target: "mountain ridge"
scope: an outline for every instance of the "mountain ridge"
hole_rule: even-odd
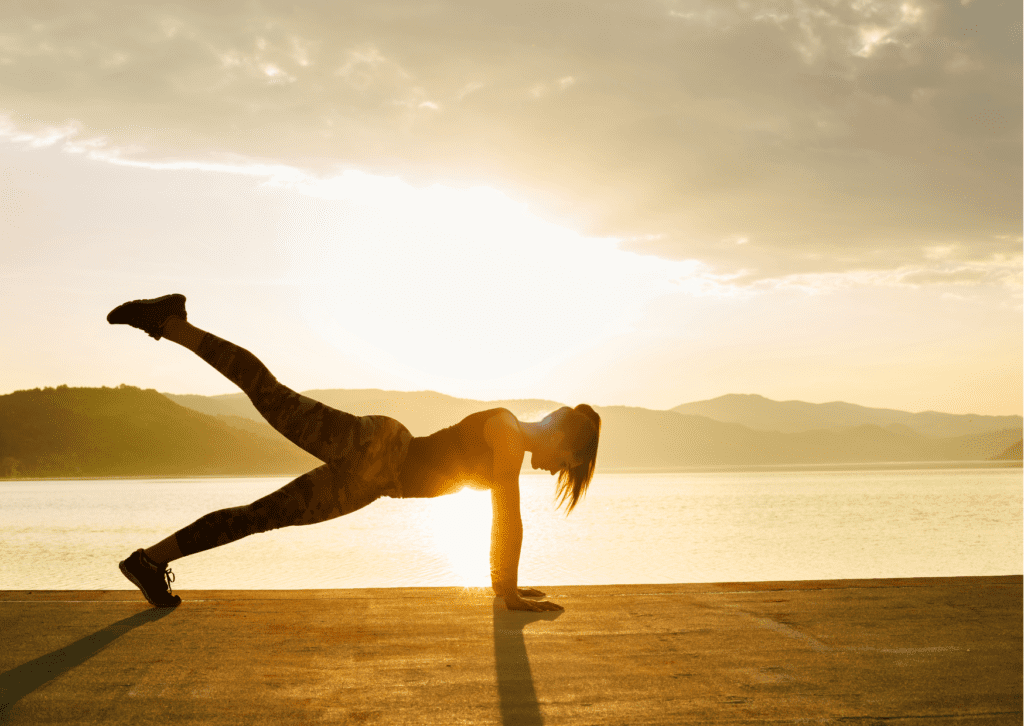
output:
[[[789,433],[819,429],[840,428],[864,424],[883,426],[903,426],[923,435],[938,438],[980,433],[1019,426],[1024,422],[1021,416],[995,416],[971,414],[951,414],[934,411],[910,412],[884,408],[874,408],[838,401],[818,404],[799,401],[774,401],[758,394],[728,394],[715,398],[678,405],[669,410],[685,414],[705,416],[726,423],[739,423],[751,429]]]
[[[321,463],[290,443],[263,421],[243,393],[214,397],[166,395],[123,385],[117,388],[50,388],[0,395],[0,478],[98,476],[297,475]],[[697,415],[624,406],[595,407],[602,418],[602,439],[597,462],[599,470],[663,468],[728,465],[786,465],[889,462],[968,461],[1006,457],[1021,440],[1021,427],[939,439],[871,424],[790,433],[758,430]],[[345,404],[353,415],[392,415],[420,436],[453,424],[474,411],[503,406],[521,418],[536,420],[561,404],[543,399],[477,401],[428,392],[334,389],[308,392],[329,405]]]
[[[940,438],[928,437],[899,423],[883,428],[870,424],[788,433],[756,430],[743,425],[671,411],[624,406],[594,406],[603,419],[602,440],[598,458],[598,468],[615,468],[766,464],[858,463],[875,461],[978,460],[996,457],[1020,438],[1020,426]],[[522,420],[536,419],[563,404],[555,401],[532,399],[489,401],[462,399],[430,391],[400,392],[377,389],[329,389],[303,392],[308,396],[358,415],[387,415],[402,421],[414,435],[421,436],[454,424],[470,413],[500,406],[507,408]],[[260,416],[242,394],[228,394],[228,403],[235,412],[246,410],[256,420]],[[435,400],[444,404],[431,410],[430,403]]]

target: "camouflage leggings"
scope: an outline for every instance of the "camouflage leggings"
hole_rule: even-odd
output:
[[[247,350],[207,333],[201,341],[197,354],[242,389],[265,419],[282,435],[326,464],[297,478],[276,491],[248,505],[211,512],[174,534],[182,555],[189,555],[231,542],[252,534],[288,526],[318,523],[358,510],[381,496],[400,497],[399,472],[412,436],[400,422],[384,416],[358,417],[329,407],[299,394],[279,383],[264,365]]]

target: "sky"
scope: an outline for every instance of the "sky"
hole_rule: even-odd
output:
[[[664,408],[730,393],[951,413],[1020,414],[1022,405],[1022,51],[1020,2],[855,2],[624,0],[613,2],[426,2],[99,3],[86,1],[0,4],[0,326],[0,393],[33,387],[133,385],[175,393],[230,394],[232,385],[183,348],[104,321],[107,311],[124,300],[186,293],[190,322],[252,350],[291,388],[430,389],[480,399],[527,398]]]

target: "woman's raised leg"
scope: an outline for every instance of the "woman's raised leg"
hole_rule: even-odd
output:
[[[262,416],[279,432],[299,447],[327,463],[341,460],[351,455],[359,444],[361,435],[360,417],[332,408],[298,393],[279,382],[259,359],[247,350],[200,329],[173,315],[164,324],[162,336],[191,350],[237,385],[249,398]]]

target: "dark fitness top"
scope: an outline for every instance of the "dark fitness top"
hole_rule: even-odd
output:
[[[425,437],[414,437],[409,444],[407,456],[402,466],[399,476],[403,498],[434,497],[454,492],[466,484],[489,482],[493,475],[493,451],[484,438],[484,425],[488,419],[505,409],[498,408],[472,414],[453,426],[443,429]]]

